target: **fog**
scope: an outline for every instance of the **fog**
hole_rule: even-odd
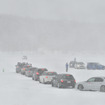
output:
[[[104,44],[105,40],[105,5],[104,7],[105,1],[103,0],[51,0],[0,0],[0,51],[40,51],[45,51],[43,50],[50,51],[72,52],[70,51],[79,52],[85,51],[88,52],[104,52],[105,46]]]

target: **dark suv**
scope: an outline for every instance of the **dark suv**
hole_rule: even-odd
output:
[[[20,73],[21,71],[21,67],[22,69],[24,65],[27,65],[25,64],[27,63],[23,62],[24,63],[18,62],[16,66],[16,73]]]
[[[26,76],[28,77],[32,77],[32,76],[34,72],[37,68],[35,67],[28,67],[30,68],[26,68],[25,73]]]
[[[38,81],[39,80],[39,76],[43,74],[44,71],[49,71],[45,68],[37,68],[34,72],[32,78],[33,80]]]
[[[21,74],[25,75],[25,73],[26,69],[32,67],[32,64],[27,64],[22,67],[24,68],[21,68]]]
[[[59,74],[55,77],[53,77],[52,82],[52,87],[56,87],[61,88],[66,87],[70,87],[74,88],[76,84],[76,82],[74,78],[71,74]]]

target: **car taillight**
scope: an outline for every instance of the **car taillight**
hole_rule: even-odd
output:
[[[40,75],[38,74],[40,73],[36,72],[37,75]]]
[[[48,76],[45,77],[48,78]]]
[[[76,83],[76,80],[73,81]]]
[[[66,76],[70,76],[68,73]]]
[[[22,69],[25,70],[25,68]]]
[[[61,80],[62,83],[65,81]]]

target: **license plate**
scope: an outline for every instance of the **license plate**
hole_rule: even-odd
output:
[[[69,83],[71,83],[71,81],[66,82]]]

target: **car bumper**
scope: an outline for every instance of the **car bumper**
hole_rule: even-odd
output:
[[[75,83],[61,83],[61,86],[64,87],[69,87],[70,86],[75,87]]]

